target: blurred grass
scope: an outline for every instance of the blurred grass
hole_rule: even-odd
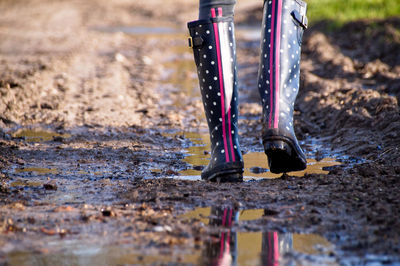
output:
[[[329,28],[333,29],[341,27],[344,24],[351,21],[363,19],[382,19],[395,16],[400,18],[400,0],[306,0],[308,7],[307,15],[311,25],[315,24],[321,21],[330,21]]]

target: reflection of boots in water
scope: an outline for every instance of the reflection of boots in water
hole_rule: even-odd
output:
[[[202,179],[213,181],[241,181],[243,172],[243,162],[238,140],[238,128],[237,124],[238,114],[236,58],[233,17],[223,15],[222,8],[211,8],[210,17],[188,23],[189,33],[190,33],[189,44],[193,49],[199,80],[203,103],[210,133],[211,147],[211,157],[210,162],[206,168],[201,172]]]
[[[278,232],[264,232],[262,237],[262,241],[261,260],[262,261],[261,265],[272,266],[278,266],[282,255],[292,250],[292,234],[278,234]]]
[[[217,234],[212,235],[212,241],[206,243],[205,252],[203,259],[203,263],[206,265],[216,265],[220,266],[225,265],[236,265],[237,256],[236,237],[237,237],[235,232],[231,232],[230,228],[232,227],[234,221],[237,220],[239,212],[234,210],[230,208],[214,208],[214,206],[211,210],[210,225],[215,226],[219,226],[224,227],[228,229],[228,231],[225,229]]]
[[[279,173],[302,170],[306,169],[306,159],[304,154],[299,145],[293,129],[293,115],[294,103],[299,89],[300,63],[300,48],[303,31],[307,26],[306,9],[306,4],[300,0],[265,0],[262,26],[261,51],[258,79],[258,86],[262,101],[263,111],[263,123],[262,138],[265,152],[268,157],[268,161],[271,173]]]

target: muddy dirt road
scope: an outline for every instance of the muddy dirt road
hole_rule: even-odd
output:
[[[277,176],[269,173],[259,138],[261,109],[256,88],[261,0],[239,1],[236,12],[240,103],[240,133],[245,163],[245,182],[241,184],[215,184],[201,181],[199,175],[208,158],[207,134],[191,51],[186,46],[186,22],[196,18],[196,1],[175,0],[129,1],[74,1],[20,0],[0,2],[0,208],[0,265],[109,264],[212,264],[226,262],[248,265],[267,264],[278,260],[283,264],[333,264],[400,263],[400,109],[400,18],[372,22],[362,21],[347,24],[340,32],[324,33],[322,22],[307,30],[303,44],[301,87],[295,110],[296,132],[308,156],[309,166],[305,172]]]

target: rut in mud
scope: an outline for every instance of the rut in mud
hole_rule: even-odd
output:
[[[0,7],[5,12],[0,21],[0,146],[0,264],[53,264],[72,260],[79,264],[159,264],[166,263],[209,264],[223,254],[243,265],[247,262],[262,263],[268,258],[268,241],[277,240],[287,247],[279,258],[282,263],[329,263],[398,262],[400,250],[400,201],[398,197],[400,188],[400,119],[399,115],[400,85],[400,20],[396,18],[383,21],[359,21],[344,26],[340,32],[325,33],[322,23],[308,30],[303,43],[301,87],[295,109],[296,133],[309,158],[309,166],[306,172],[275,176],[269,173],[259,139],[261,110],[256,85],[259,43],[257,29],[261,15],[259,0],[239,3],[236,11],[240,93],[240,136],[245,158],[246,182],[239,184],[216,184],[199,181],[199,173],[207,162],[207,131],[191,52],[186,46],[185,22],[196,17],[196,3],[174,0],[180,8],[180,14],[160,0],[143,3],[128,1],[80,1],[40,2],[31,0],[27,6],[23,1],[2,1]],[[221,243],[232,248],[221,251]]]

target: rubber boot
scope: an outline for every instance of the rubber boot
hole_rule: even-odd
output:
[[[282,173],[303,170],[306,168],[306,158],[296,138],[293,127],[293,116],[294,104],[299,88],[300,66],[300,51],[303,32],[307,26],[306,9],[306,3],[299,0],[268,0],[264,2],[264,9],[262,27],[261,50],[259,71],[258,74],[258,87],[262,101],[263,111],[262,122],[263,120],[262,139],[265,152],[268,157],[269,168],[272,173]]]
[[[242,181],[243,169],[243,161],[239,146],[237,121],[238,117],[238,113],[236,58],[233,17],[223,17],[222,8],[212,8],[210,19],[189,22],[188,25],[190,35],[189,40],[189,46],[193,48],[195,62],[196,63],[204,109],[210,133],[211,147],[211,157],[210,162],[206,168],[202,171],[201,177],[205,180],[223,182],[233,182]]]

